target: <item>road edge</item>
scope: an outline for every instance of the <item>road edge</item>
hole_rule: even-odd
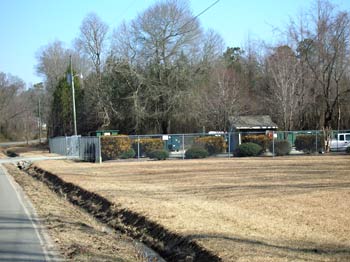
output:
[[[38,237],[42,248],[44,253],[45,259],[48,262],[53,262],[64,261],[63,257],[59,254],[54,243],[49,235],[46,231],[45,224],[41,222],[41,220],[36,211],[30,199],[24,192],[21,187],[9,173],[5,166],[0,163],[0,168],[8,179],[11,185],[15,191],[19,201],[28,217],[29,218]]]

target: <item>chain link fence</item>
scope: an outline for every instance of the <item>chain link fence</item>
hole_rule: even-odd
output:
[[[325,152],[325,133],[322,131],[266,131],[262,132],[216,132],[189,134],[170,134],[164,135],[160,134],[150,135],[132,135],[128,137],[135,154],[134,158],[138,159],[147,158],[147,143],[157,144],[157,149],[161,149],[167,151],[170,158],[186,159],[186,150],[194,147],[203,142],[203,138],[211,141],[206,149],[211,157],[233,157],[238,147],[243,143],[251,142],[259,144],[262,148],[262,155],[269,156],[283,155],[283,147],[286,152],[291,155],[315,153],[316,154]],[[50,148],[50,152],[70,156],[77,156],[80,160],[94,162],[101,162],[103,155],[103,147],[114,147],[110,145],[101,145],[101,137],[89,137],[73,136],[71,137],[58,137],[49,139]],[[329,145],[331,151],[344,151],[350,144],[350,130],[333,131],[328,134],[330,138]],[[210,148],[210,144],[214,141],[220,141],[220,146],[216,146],[216,149]],[[125,139],[126,136],[112,136],[116,139]],[[222,138],[220,139],[209,139],[211,138]],[[130,144],[126,146],[130,149]],[[119,151],[123,151],[122,147]]]
[[[76,157],[83,161],[96,162],[102,162],[101,153],[101,145],[99,137],[93,137],[71,136],[65,137],[57,137],[49,139],[49,143],[50,153],[54,153],[71,157]]]

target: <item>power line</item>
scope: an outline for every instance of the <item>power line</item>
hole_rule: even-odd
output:
[[[132,4],[130,4],[125,8],[123,12],[119,13],[122,15],[118,15],[118,17],[120,20],[124,20],[123,19],[126,14],[128,10],[129,12],[129,9],[138,1],[136,0],[135,0],[130,3]]]
[[[181,29],[187,25],[192,22],[200,16],[206,12],[218,3],[221,0],[216,0],[216,1],[202,11],[186,23],[182,26],[179,28]]]
[[[216,1],[201,12],[192,19],[194,19],[198,18],[198,17],[210,9],[217,4],[220,0],[218,0]]]

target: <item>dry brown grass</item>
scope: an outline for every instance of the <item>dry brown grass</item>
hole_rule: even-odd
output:
[[[330,156],[305,156],[277,158],[219,159],[177,161],[121,162],[97,164],[79,163],[68,161],[44,161],[36,165],[58,175],[66,181],[77,184],[86,189],[97,193],[127,208],[143,214],[173,231],[191,237],[213,252],[220,255],[226,261],[350,261],[350,157],[345,155],[341,156]]]

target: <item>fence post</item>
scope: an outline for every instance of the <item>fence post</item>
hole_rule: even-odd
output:
[[[137,144],[138,142],[137,147],[137,151],[138,161],[140,158],[140,140],[139,142],[140,139],[138,134],[137,139]]]
[[[315,140],[316,149],[315,153],[317,154],[318,150],[318,143],[317,130],[316,131],[316,136],[315,134],[316,142]]]
[[[228,158],[230,158],[231,148],[231,134],[229,131],[228,136],[229,134],[228,139]]]
[[[273,135],[272,146],[273,150],[272,155],[273,153],[272,157],[274,158],[275,154],[275,140],[274,142],[275,137],[275,133],[273,130]]]
[[[101,142],[101,138],[99,135],[98,140],[98,155],[99,153],[98,158],[99,160],[98,161],[101,165],[102,161],[102,147]]]
[[[184,139],[185,137],[183,133],[182,136],[182,149],[183,153],[182,154],[182,158],[184,161],[185,157],[185,144]]]

